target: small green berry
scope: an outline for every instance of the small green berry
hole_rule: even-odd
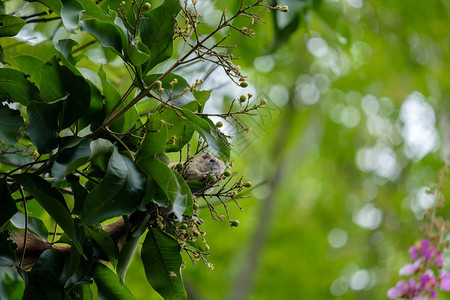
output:
[[[238,227],[240,223],[239,222],[238,220],[231,220],[230,222],[230,226],[233,227]]]
[[[223,127],[223,123],[220,121],[219,120],[216,124],[216,127],[219,128]]]
[[[252,185],[252,183],[250,182],[245,182],[244,185],[244,187],[250,188]]]
[[[224,176],[226,177],[230,177],[232,173],[231,172],[231,171],[227,169],[226,171],[225,169]]]
[[[196,210],[199,208],[199,204],[198,203],[194,203],[193,205],[193,209]]]
[[[248,83],[244,81],[242,82],[241,82],[240,86],[244,88],[248,87]]]
[[[185,223],[181,223],[179,226],[180,229],[184,229],[184,230],[188,228],[188,225]]]
[[[183,168],[183,164],[180,162],[181,163],[177,163],[176,168],[177,170],[181,170]]]
[[[216,177],[214,175],[210,175],[207,179],[207,182],[215,182],[216,181]]]
[[[205,250],[206,252],[210,250],[210,246],[207,244],[205,244]]]
[[[266,105],[267,104],[267,100],[266,99],[262,99],[260,102],[261,105]]]
[[[145,12],[146,11],[150,9],[151,8],[151,4],[147,2],[145,3],[144,4],[142,8]]]
[[[247,99],[248,98],[244,95],[241,95],[239,99],[240,102],[245,102]]]

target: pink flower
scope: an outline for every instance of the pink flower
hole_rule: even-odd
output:
[[[440,285],[440,289],[444,291],[450,291],[450,273],[446,272],[445,270],[441,270],[440,275],[441,280]]]
[[[409,275],[413,274],[419,269],[421,262],[421,260],[416,260],[415,262],[411,264],[407,264],[402,267],[399,271],[399,275]]]

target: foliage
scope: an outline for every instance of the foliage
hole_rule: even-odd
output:
[[[255,10],[270,7],[258,1],[247,5],[242,2],[234,14],[224,13],[214,29],[203,31],[195,0],[191,3],[168,0],[156,5],[141,1],[54,0],[56,1],[3,2],[0,23],[2,66],[0,70],[0,137],[2,172],[0,191],[3,206],[0,222],[2,229],[2,266],[15,267],[26,283],[22,299],[93,299],[91,284],[95,283],[100,299],[135,299],[133,293],[124,283],[126,272],[140,240],[144,238],[141,255],[146,277],[151,286],[165,299],[187,299],[180,272],[183,260],[181,250],[185,251],[193,261],[203,260],[208,267],[209,247],[200,228],[203,221],[198,217],[199,204],[204,200],[213,218],[223,220],[209,201],[216,199],[227,210],[226,202],[245,197],[239,194],[249,184],[227,173],[199,182],[185,181],[182,175],[196,155],[209,148],[228,163],[230,159],[231,138],[218,128],[209,117],[220,117],[248,131],[238,120],[238,115],[249,115],[264,106],[265,102],[249,104],[250,99],[231,103],[226,113],[214,114],[203,112],[212,90],[201,90],[202,80],[191,83],[173,71],[188,63],[207,61],[223,68],[233,82],[246,87],[245,77],[233,63],[232,44],[226,44],[228,35],[221,36],[224,29],[236,29],[238,35],[253,36],[251,31],[234,27],[234,21],[242,17],[261,20]],[[97,224],[116,217],[123,226],[125,239],[121,240]],[[17,263],[7,237],[10,231],[17,245]],[[180,167],[175,169],[167,164],[179,152]],[[30,257],[37,244],[43,248],[33,263]],[[94,53],[100,53],[104,60],[99,67]],[[32,29],[42,41],[34,44]],[[227,214],[230,226],[239,225]],[[182,45],[179,49],[173,46],[179,39]],[[53,224],[53,232],[47,229],[48,224]],[[17,229],[25,229],[22,235],[17,233]],[[209,191],[219,186],[215,194]]]

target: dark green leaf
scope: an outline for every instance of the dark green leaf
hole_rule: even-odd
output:
[[[138,43],[130,45],[129,54],[128,52],[129,59],[132,64],[136,66],[139,66],[146,62],[150,57],[150,52],[148,48],[142,42],[138,42]]]
[[[33,0],[29,2],[37,2],[41,3],[59,14],[61,13],[62,5],[62,4],[61,0]]]
[[[63,56],[59,56],[61,59],[64,58],[72,65],[74,66],[82,56],[83,55],[81,55],[76,58],[74,58],[72,52],[72,48],[79,45],[79,43],[74,40],[70,39],[63,39],[56,42],[55,47],[62,55]]]
[[[95,18],[101,21],[107,22],[111,22],[112,21],[110,16],[93,0],[78,0],[78,1],[84,8],[83,14],[85,14]]]
[[[17,247],[17,246],[14,242],[9,239],[10,237],[10,231],[6,230],[2,230],[4,231],[0,231],[0,267],[12,267],[17,266],[17,264],[15,260],[15,254]]]
[[[51,187],[50,183],[38,176],[28,173],[15,175],[12,177],[19,183],[24,186],[27,191],[34,196],[39,203],[58,224],[71,239],[74,245],[81,254],[82,250],[76,230],[74,226],[73,220],[62,196],[59,191]]]
[[[150,118],[150,125],[148,126],[148,130],[145,136],[141,146],[139,155],[141,159],[145,159],[146,157],[153,156],[158,153],[164,153],[166,148],[167,138],[167,125],[159,119],[155,119],[152,114]]]
[[[73,147],[64,149],[58,153],[56,160],[52,167],[52,174],[55,178],[56,183],[62,179],[62,178],[71,173],[79,167],[93,160],[97,157],[111,152],[113,148],[111,143],[107,140],[103,139],[99,139],[92,141],[91,139],[87,139],[82,141],[77,145]]]
[[[187,299],[187,296],[183,286],[180,270],[182,262],[181,251],[180,245],[178,243],[175,239],[158,229],[153,228],[149,230],[142,247],[141,255],[146,275],[148,281],[155,290],[165,299]]]
[[[228,146],[221,138],[225,139],[227,138],[214,130],[215,126],[207,117],[203,118],[194,114],[193,112],[187,109],[183,109],[183,114],[191,123],[195,127],[197,132],[205,139],[210,147],[219,153],[223,155],[229,160],[230,156],[230,150]]]
[[[5,105],[0,104],[0,140],[9,145],[12,145],[16,143],[17,134],[19,130],[24,124],[24,122],[18,110],[14,110]]]
[[[48,230],[44,223],[41,219],[35,217],[29,216],[28,217],[28,228],[29,230],[37,235],[44,240],[47,240],[48,236]],[[17,212],[11,219],[11,223],[17,228],[21,229],[25,229],[25,215],[19,212]]]
[[[126,285],[121,282],[120,279],[114,272],[104,265],[100,263],[95,263],[93,268],[94,280],[97,285],[98,289],[98,298],[106,300],[127,300],[136,299],[132,292],[128,289]]]
[[[64,293],[63,284],[60,279],[61,272],[62,272],[66,257],[56,249],[50,248],[42,253],[34,265],[32,271],[28,272],[28,278],[26,287],[24,292],[23,299],[31,300],[40,299],[50,299],[55,300],[64,299]]]
[[[51,152],[51,150],[58,146],[58,130],[57,117],[62,107],[62,102],[58,101],[53,103],[45,103],[32,101],[28,106],[27,111],[29,116],[30,122],[26,132],[30,137],[33,143],[38,149],[39,153],[43,154]]]
[[[30,101],[35,100],[41,101],[38,89],[29,81],[26,79],[26,75],[21,72],[15,70],[2,68],[0,71],[0,101],[5,101],[18,102],[24,105],[28,105]]]
[[[120,31],[121,29],[117,26],[113,24],[100,21],[98,20],[92,19],[90,20],[85,20],[80,22],[81,31],[91,34],[98,39],[103,46],[113,48],[120,56],[122,53],[122,39]]]
[[[68,32],[73,33],[75,32],[75,30],[78,26],[79,21],[80,17],[80,13],[83,9],[83,6],[76,0],[62,0],[63,6],[61,10],[61,18],[64,25],[64,26]]]
[[[84,210],[80,217],[83,224],[92,224],[100,222],[110,218],[131,213],[140,205],[145,189],[145,179],[137,170],[133,162],[128,158],[118,153],[117,149],[116,148],[110,158],[104,179],[100,184],[93,189],[86,199],[84,205]]]
[[[25,21],[22,19],[14,16],[6,15],[0,15],[0,37],[9,37],[14,36],[19,33],[19,32],[24,25],[25,25]]]
[[[91,271],[94,260],[93,249],[92,243],[86,241],[83,246],[83,251],[88,259],[85,259],[79,256],[78,252],[74,252],[75,249],[71,249],[71,254],[69,259],[66,263],[61,277],[63,282],[65,282],[65,287],[71,287],[76,284],[80,282],[85,281],[85,278],[89,273]],[[72,257],[78,258],[78,266],[75,270],[70,268],[72,261]],[[76,265],[77,264],[72,264],[72,267]],[[72,253],[74,253],[74,256],[72,256]],[[72,275],[68,277],[71,273]]]
[[[92,226],[93,227],[85,226],[85,228],[87,235],[92,237],[97,244],[104,253],[109,261],[116,267],[117,262],[117,258],[119,253],[116,243],[112,240],[111,236],[107,233],[101,228]]]
[[[90,284],[78,284],[70,291],[76,294],[79,298],[76,299],[85,300],[93,300],[93,293],[90,287]]]
[[[74,199],[74,206],[72,212],[73,214],[77,214],[78,215],[82,213],[84,206],[84,202],[88,194],[88,192],[79,182],[79,177],[76,176],[72,174],[71,174],[67,176],[67,180],[69,183],[73,193]]]
[[[140,236],[136,237],[132,237],[127,240],[124,245],[120,252],[116,269],[117,274],[123,283],[125,280],[125,278],[128,267],[140,241]]]
[[[3,49],[0,44],[0,63],[5,64],[9,64],[5,61],[5,57]]]
[[[36,87],[40,87],[41,77],[42,68],[44,67],[45,63],[46,62],[42,60],[33,56],[23,55],[21,55],[14,58],[14,59],[17,63],[19,67],[25,74],[29,75],[31,80],[38,86]]]
[[[60,128],[66,128],[81,117],[88,111],[90,104],[90,87],[83,77],[75,75],[67,67],[59,65],[55,56],[52,60],[46,63],[42,70],[40,86],[41,96],[46,102],[49,102],[65,98],[63,102],[63,107],[60,124]]]
[[[160,6],[146,13],[139,27],[139,34],[143,43],[147,46],[151,54],[151,60],[143,66],[144,71],[142,72],[145,74],[158,64],[171,57],[173,49],[173,38],[174,26],[176,21],[175,19],[181,9],[178,0],[165,0]]]
[[[0,180],[0,204],[2,208],[1,210],[0,217],[0,228],[1,228],[16,214],[17,210],[17,208],[14,200],[11,196],[6,180],[6,176]]]
[[[193,213],[193,203],[191,190],[179,173],[173,170],[172,170],[178,181],[178,183],[180,187],[180,193],[175,199],[173,203],[173,210],[176,216],[181,220],[181,216],[184,214],[185,215],[192,215]]]

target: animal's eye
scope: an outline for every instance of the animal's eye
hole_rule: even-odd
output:
[[[216,161],[216,160],[217,159],[213,158],[208,162],[213,163],[217,162]]]

